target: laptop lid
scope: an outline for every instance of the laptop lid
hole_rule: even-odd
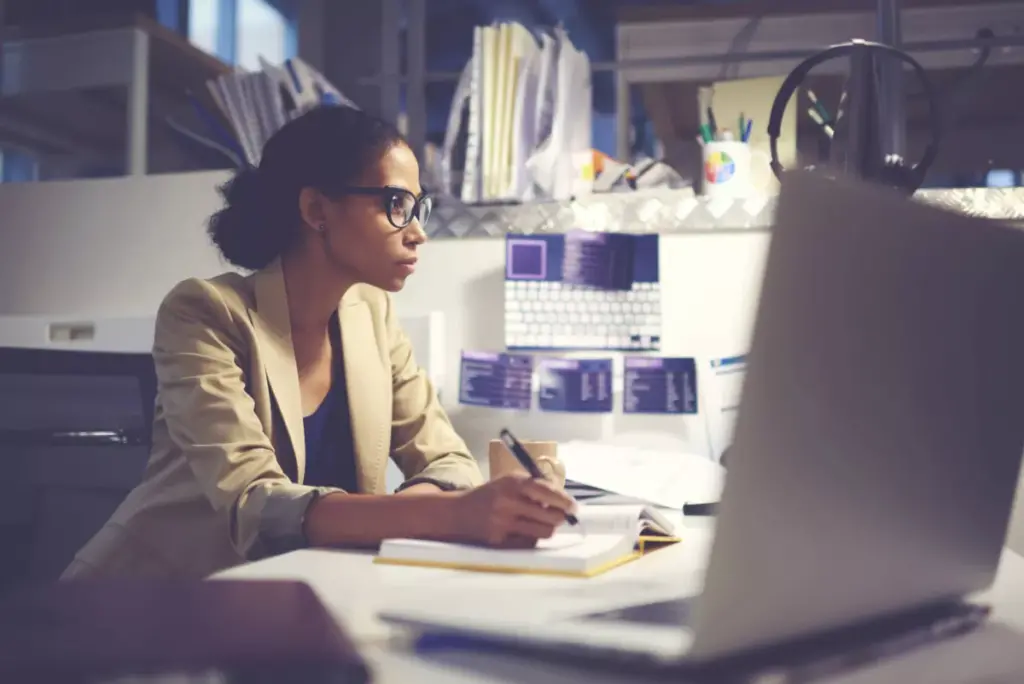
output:
[[[960,596],[986,587],[993,579],[1006,533],[1024,441],[1024,232],[1002,223],[949,213],[903,197],[887,189],[796,172],[788,174],[781,189],[725,487],[703,593],[695,608],[692,658],[713,658]]]

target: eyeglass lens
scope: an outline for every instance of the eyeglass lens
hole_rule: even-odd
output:
[[[409,225],[418,212],[418,217],[421,227],[426,225],[432,206],[432,198],[424,197],[419,200],[417,209],[417,198],[409,192],[397,192],[389,198],[388,212],[391,223],[397,227],[402,228]]]

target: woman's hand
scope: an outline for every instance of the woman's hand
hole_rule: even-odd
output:
[[[495,479],[475,489],[460,493],[454,501],[455,509],[454,525],[458,537],[467,541],[495,546],[526,548],[534,546],[538,540],[551,537],[555,529],[564,524],[566,514],[575,511],[576,503],[572,498],[548,482],[533,479],[522,473],[513,473]]]

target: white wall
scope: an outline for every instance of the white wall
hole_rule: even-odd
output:
[[[83,314],[118,317],[152,315],[169,288],[189,276],[208,277],[228,269],[206,236],[205,221],[222,204],[215,186],[228,179],[226,172],[158,175],[128,178],[0,185],[0,315]]]

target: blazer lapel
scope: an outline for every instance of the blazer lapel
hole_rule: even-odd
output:
[[[374,493],[380,489],[390,443],[391,405],[391,383],[390,368],[386,360],[381,358],[369,308],[362,300],[343,301],[339,314],[346,383],[358,480],[361,492]]]
[[[275,262],[269,266],[253,275],[256,300],[256,311],[250,313],[259,347],[271,388],[282,416],[295,457],[297,481],[301,483],[304,478],[305,464],[305,441],[298,374],[292,339],[284,276],[279,262]]]

